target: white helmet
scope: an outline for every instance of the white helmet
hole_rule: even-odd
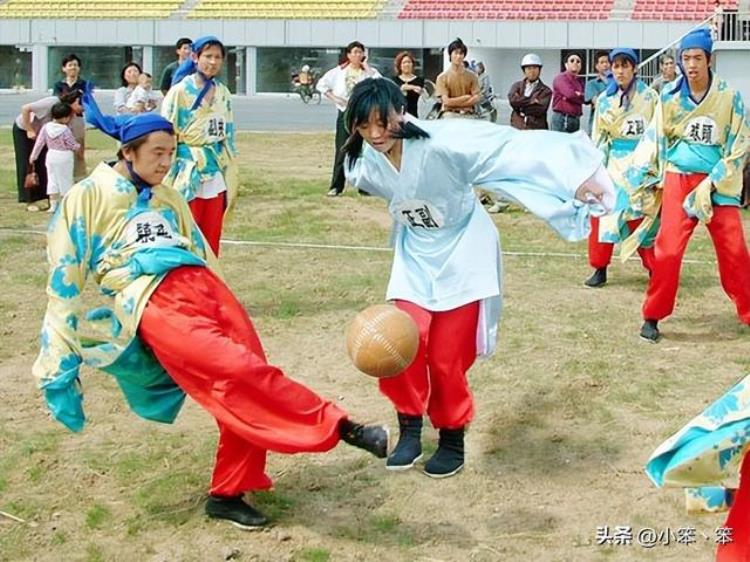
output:
[[[308,72],[310,70],[310,66],[306,64],[302,66],[301,71],[306,72]]]
[[[521,68],[528,66],[537,66],[541,68],[543,66],[541,58],[536,54],[530,53],[525,55],[522,59],[521,64]]]

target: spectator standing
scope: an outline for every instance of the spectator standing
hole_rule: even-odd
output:
[[[416,61],[413,55],[407,51],[403,51],[396,56],[394,63],[394,80],[400,87],[406,98],[406,112],[418,118],[418,102],[424,86],[424,78],[415,74]]]
[[[552,130],[571,133],[579,130],[583,104],[585,100],[583,83],[579,75],[581,67],[581,57],[577,54],[571,52],[565,60],[565,71],[557,75],[553,81],[553,93],[552,104],[553,112],[551,126]]]
[[[512,110],[510,125],[515,128],[523,130],[532,129],[548,129],[547,114],[553,93],[548,86],[543,83],[540,77],[542,66],[541,58],[533,52],[524,56],[521,62],[521,68],[525,77],[511,86],[508,97]]]
[[[52,120],[44,125],[37,136],[30,159],[30,163],[34,163],[43,148],[47,149],[46,163],[47,175],[47,192],[50,203],[48,212],[52,213],[56,211],[61,198],[69,192],[73,184],[74,154],[80,147],[68,126],[73,116],[73,109],[68,103],[58,102],[51,109]]]
[[[480,98],[480,86],[477,74],[467,68],[464,60],[468,49],[459,37],[448,45],[450,64],[448,68],[437,77],[435,95],[441,99],[442,107],[441,118],[476,118],[475,107]]]
[[[587,133],[591,135],[593,123],[595,119],[595,113],[597,106],[597,100],[600,94],[606,90],[609,82],[610,70],[609,54],[605,51],[596,52],[595,59],[595,69],[598,75],[586,82],[584,95],[586,104],[591,106],[587,126]]]
[[[36,170],[39,180],[39,185],[32,189],[24,189],[24,181],[29,169],[29,161],[37,136],[45,124],[52,120],[51,110],[54,105],[62,100],[72,106],[74,114],[80,116],[83,112],[80,102],[82,93],[77,90],[60,97],[54,96],[49,96],[23,106],[12,127],[17,179],[18,201],[27,204],[27,211],[40,211],[39,203],[47,197],[46,150],[42,150],[38,156]]]
[[[335,140],[335,154],[331,181],[327,196],[332,197],[340,196],[343,192],[346,180],[343,167],[344,156],[341,150],[349,136],[344,123],[344,115],[350,94],[356,84],[368,77],[380,77],[380,73],[366,63],[365,47],[360,41],[354,41],[346,46],[346,60],[323,75],[317,84],[317,90],[334,104],[337,109],[337,114]]]
[[[118,114],[129,113],[133,113],[127,106],[135,89],[137,88],[142,70],[141,66],[135,62],[131,61],[124,66],[121,71],[121,87],[115,91],[114,102],[115,109]]]
[[[190,58],[192,50],[192,39],[185,37],[181,37],[176,43],[175,47],[177,56],[177,60],[167,65],[162,74],[160,82],[160,88],[162,95],[165,95],[171,86],[174,73],[179,66],[185,61]]]
[[[675,61],[673,56],[668,54],[660,56],[660,69],[661,73],[660,76],[655,79],[651,86],[655,90],[660,93],[666,84],[669,84],[677,79],[677,74]]]

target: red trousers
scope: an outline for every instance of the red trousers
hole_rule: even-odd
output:
[[[687,216],[682,206],[685,198],[704,178],[706,174],[678,174],[667,172],[663,192],[660,229],[655,240],[653,269],[642,310],[643,319],[660,320],[673,313],[678,288],[683,255],[698,221]],[[735,304],[739,318],[743,323],[750,324],[750,261],[739,208],[730,206],[713,206],[713,217],[707,227],[717,255],[719,273],[723,289]]]
[[[422,416],[426,411],[435,429],[455,429],[463,427],[471,421],[474,411],[473,400],[468,384],[466,374],[476,358],[476,338],[479,302],[473,302],[453,310],[438,312],[428,311],[408,301],[396,301],[395,305],[413,318],[419,330],[420,338],[419,348],[415,360],[405,371],[395,377],[379,379],[380,391],[391,401],[399,413]]]
[[[599,217],[591,217],[591,232],[588,239],[588,252],[590,265],[595,269],[599,269],[604,268],[610,265],[614,249],[614,243],[599,242],[599,229],[600,221]],[[643,266],[647,271],[651,271],[654,251],[653,248],[647,248],[639,247],[637,251],[641,259]],[[626,222],[632,233],[639,226],[643,219],[639,218]]]
[[[740,486],[736,492],[724,527],[731,530],[732,542],[725,545],[718,545],[716,562],[750,562],[750,454],[745,454],[742,463],[740,474]]]
[[[194,220],[202,232],[212,250],[217,257],[219,255],[220,241],[223,224],[223,217],[226,206],[226,192],[223,192],[216,197],[208,199],[195,198],[188,203]]]
[[[149,299],[139,326],[140,337],[150,348],[172,379],[192,398],[217,419],[220,435],[210,492],[215,495],[234,496],[252,490],[267,489],[273,484],[265,472],[267,450],[284,453],[323,452],[333,448],[339,441],[339,425],[346,413],[330,402],[324,400],[306,387],[285,376],[280,369],[268,364],[260,341],[245,310],[226,285],[213,273],[203,267],[180,267],[170,272]]]

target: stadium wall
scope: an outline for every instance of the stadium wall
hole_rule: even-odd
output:
[[[235,91],[251,94],[257,93],[259,81],[256,47],[304,47],[339,48],[356,38],[371,48],[390,48],[431,49],[444,47],[454,37],[461,37],[470,48],[470,57],[485,61],[498,93],[503,97],[512,82],[519,78],[518,62],[523,54],[530,51],[538,52],[545,62],[543,77],[548,84],[559,69],[561,52],[568,50],[605,49],[621,44],[654,51],[689,30],[694,24],[686,22],[597,21],[436,21],[402,20],[50,20],[0,20],[0,46],[13,46],[30,53],[31,85],[36,91],[49,88],[59,50],[50,57],[51,47],[62,47],[73,52],[78,47],[120,47],[138,53],[147,70],[158,72],[157,58],[161,61],[177,38],[185,35],[195,37],[209,33],[217,35],[229,46],[234,46],[238,55],[234,63],[240,69]],[[727,64],[731,64],[733,82],[747,73],[737,71],[737,59],[747,55],[750,47],[745,43],[732,49]]]

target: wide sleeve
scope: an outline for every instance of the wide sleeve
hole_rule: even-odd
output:
[[[628,157],[621,176],[615,175],[613,178],[616,184],[627,192],[634,201],[640,197],[645,189],[651,187],[659,188],[662,179],[663,167],[666,160],[667,143],[663,130],[663,118],[664,107],[660,99],[655,108],[653,116],[633,153]]]
[[[461,135],[461,142],[444,142],[443,145],[464,175],[463,179],[466,184],[481,187],[517,202],[545,221],[564,238],[571,241],[585,238],[589,231],[589,216],[592,212],[600,215],[612,210],[614,203],[614,187],[602,164],[602,156],[585,134],[570,134],[546,131],[519,131],[508,127],[471,123],[475,126]],[[598,185],[604,195],[602,204],[587,204],[576,199],[576,191],[585,184],[591,186]]]
[[[732,110],[727,129],[726,139],[722,147],[722,157],[713,167],[708,175],[685,199],[683,207],[687,214],[705,223],[709,223],[713,216],[713,208],[712,193],[714,189],[718,194],[737,199],[741,196],[743,167],[750,147],[749,129],[742,98],[740,92],[735,92],[732,101]]]
[[[740,92],[735,92],[733,100],[733,109],[729,126],[729,132],[723,148],[723,157],[713,168],[709,174],[709,178],[718,192],[727,195],[736,196],[740,195],[744,162],[750,148],[750,131],[743,101]]]
[[[50,225],[48,235],[48,251],[49,273],[47,289],[48,302],[41,332],[41,349],[32,369],[33,374],[44,394],[47,405],[55,418],[73,431],[81,431],[85,421],[82,405],[82,395],[80,387],[81,345],[77,332],[79,317],[81,295],[88,272],[88,264],[90,257],[90,234],[88,230],[88,216],[85,190],[74,190],[64,198]]]
[[[344,167],[346,179],[353,186],[372,195],[387,199],[389,198],[384,187],[385,183],[381,170],[372,162],[368,161],[368,157],[366,153],[367,149],[366,144],[360,156],[353,167],[350,167],[350,160],[348,156],[345,158]]]
[[[236,146],[236,130],[233,113],[233,109],[231,97],[231,94],[227,88],[226,93],[227,106],[226,107],[227,114],[226,127],[226,144],[229,155],[233,158],[237,156],[238,152]]]
[[[172,123],[173,127],[175,128],[175,132],[178,132],[179,122],[178,124],[180,87],[171,87],[164,98],[162,103],[160,112],[163,117]]]

